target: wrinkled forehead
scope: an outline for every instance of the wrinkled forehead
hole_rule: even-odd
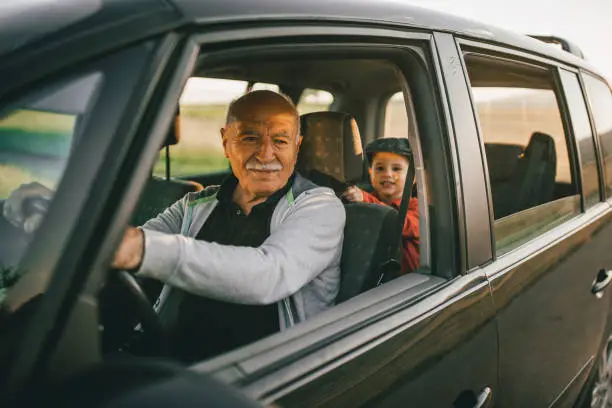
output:
[[[238,133],[247,130],[258,131],[271,131],[275,133],[282,133],[288,136],[297,136],[299,133],[299,118],[296,113],[292,111],[273,109],[255,109],[248,111],[238,112],[230,118],[228,126],[232,128]]]
[[[285,127],[289,130],[295,128],[296,124],[296,117],[294,114],[286,112],[273,113],[256,111],[233,117],[233,122],[239,128],[247,126],[270,127]]]

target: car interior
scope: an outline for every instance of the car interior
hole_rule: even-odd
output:
[[[330,52],[317,52],[317,58],[310,58],[304,53],[298,57],[280,53],[273,58],[248,57],[225,58],[220,63],[207,61],[204,54],[188,82],[165,140],[159,148],[159,157],[130,217],[130,225],[141,225],[190,192],[197,192],[209,186],[220,184],[231,172],[222,150],[219,130],[224,124],[228,104],[249,90],[260,87],[277,90],[291,98],[299,111],[303,140],[295,168],[318,184],[332,189],[339,195],[349,186],[355,185],[372,192],[364,150],[368,142],[383,137],[407,138],[412,147],[417,167],[412,195],[419,199],[420,251],[420,267],[413,275],[438,275],[440,283],[455,276],[454,257],[435,257],[435,247],[453,248],[452,213],[434,205],[433,198],[452,207],[450,198],[439,193],[450,194],[447,184],[428,182],[448,176],[444,154],[435,160],[420,151],[441,151],[427,146],[439,145],[440,132],[435,109],[415,110],[414,106],[431,106],[434,101],[427,81],[407,80],[392,58],[367,58],[349,57]],[[379,286],[401,281],[400,270],[400,220],[394,208],[374,204],[345,202],[346,217],[341,262],[341,282],[336,304],[344,304]],[[135,280],[129,273],[110,273],[99,294],[99,317],[101,325],[101,347],[104,355],[119,350],[139,355],[164,355],[164,336],[151,306],[164,286],[160,282],[148,279]],[[57,139],[77,140],[78,122],[77,118],[61,123],[63,133]],[[430,139],[420,137],[417,122],[424,123],[427,118]],[[192,81],[198,98],[188,102],[186,97]],[[429,223],[437,220],[440,227],[436,235],[429,230]],[[23,317],[7,314],[7,321],[24,322]],[[28,315],[32,308],[20,308],[20,315]],[[9,289],[15,282],[6,280],[3,289]],[[434,267],[435,262],[445,262],[443,267]],[[437,239],[436,245],[429,245],[430,238]],[[15,329],[13,338],[19,338]]]
[[[386,60],[329,58],[321,60],[303,60],[245,63],[198,70],[193,77],[210,80],[241,81],[248,84],[244,91],[256,84],[277,85],[279,91],[290,97],[300,110],[304,94],[309,89],[328,92],[334,99],[327,109],[303,113],[301,117],[301,132],[303,136],[296,168],[303,175],[320,185],[332,188],[339,196],[348,186],[355,185],[371,191],[364,148],[369,141],[385,136],[408,137],[406,105],[401,97],[403,80],[395,65]],[[341,263],[341,284],[336,303],[342,303],[400,275],[397,268],[388,268],[388,261],[400,259],[400,249],[394,233],[398,224],[398,213],[394,208],[374,204],[345,202],[346,217]],[[188,109],[183,104],[180,108],[180,118],[170,130],[165,144],[161,147],[160,162],[164,164],[164,174],[152,175],[131,218],[133,225],[140,225],[189,192],[198,191],[207,186],[218,184],[229,174],[230,169],[177,176],[172,175],[173,148],[187,141],[180,123],[186,123]],[[404,111],[398,126],[385,126],[385,112],[395,94],[394,104]],[[144,279],[140,283],[152,303],[162,289],[160,283]],[[125,320],[122,326],[127,329],[134,323],[121,314],[122,307],[107,307],[105,319]],[[203,135],[197,132],[194,137],[210,137],[220,145],[221,141],[219,135]],[[116,344],[123,335],[109,333],[110,343]],[[390,129],[402,129],[401,133],[392,133]],[[417,182],[414,191],[415,196],[421,184]]]

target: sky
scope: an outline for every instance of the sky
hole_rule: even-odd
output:
[[[554,35],[565,38],[579,46],[582,50],[587,60],[598,69],[612,83],[612,0],[449,0],[401,0],[405,3],[449,13],[503,28],[519,33],[528,34]]]

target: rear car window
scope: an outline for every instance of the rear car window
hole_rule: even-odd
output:
[[[609,87],[607,83],[590,75],[586,74],[584,77],[589,103],[594,118],[596,130],[600,142],[603,159],[604,175],[606,185],[606,193],[607,197],[612,196],[612,95]]]
[[[498,254],[511,249],[557,225],[580,211],[580,201],[570,159],[568,146],[552,70],[507,60],[472,54],[467,54],[465,59],[487,161],[495,224],[495,239]]]
[[[299,114],[301,115],[313,112],[324,111],[329,111],[334,100],[333,96],[330,92],[318,89],[306,88],[308,89],[304,89],[296,106]]]
[[[408,137],[409,122],[404,97],[402,92],[397,92],[389,98],[385,107],[385,117],[383,137],[409,138]]]

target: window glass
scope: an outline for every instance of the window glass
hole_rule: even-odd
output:
[[[36,95],[31,95],[22,102],[0,113],[0,299],[3,298],[5,289],[15,283],[17,276],[13,276],[20,260],[37,228],[43,220],[50,201],[61,179],[73,147],[78,142],[79,130],[102,78],[101,74],[95,73],[52,88],[48,88]]]
[[[170,177],[197,175],[229,170],[229,163],[224,154],[221,141],[220,130],[225,124],[228,104],[248,91],[248,81],[192,77],[188,80],[180,100],[179,143],[170,147]],[[166,177],[166,149],[162,149],[158,160],[154,168],[153,174],[159,177]],[[278,92],[278,85],[262,83],[254,83],[251,90],[269,90]]]
[[[385,111],[385,121],[383,137],[387,137],[408,138],[408,117],[404,97],[402,92],[397,92],[388,100]]]
[[[594,141],[589,120],[587,109],[578,78],[576,74],[561,69],[561,77],[571,118],[572,125],[577,142],[579,153],[581,158],[583,189],[586,207],[590,207],[600,201],[599,188],[599,181]]]
[[[314,89],[305,89],[302,93],[299,101],[296,107],[300,115],[313,112],[322,111],[328,111],[330,108],[334,100],[333,95],[327,91]]]
[[[467,55],[466,63],[487,160],[495,222],[496,247],[499,253],[511,249],[557,224],[579,211],[577,189],[568,152],[568,146],[562,120],[552,74],[550,70],[502,60],[473,55]],[[555,202],[569,196],[567,201]]]
[[[612,197],[612,95],[609,86],[604,82],[589,75],[584,75],[584,79],[586,87],[589,102],[595,123],[596,129],[600,142],[604,164],[604,178],[606,182],[606,191],[607,197]]]

